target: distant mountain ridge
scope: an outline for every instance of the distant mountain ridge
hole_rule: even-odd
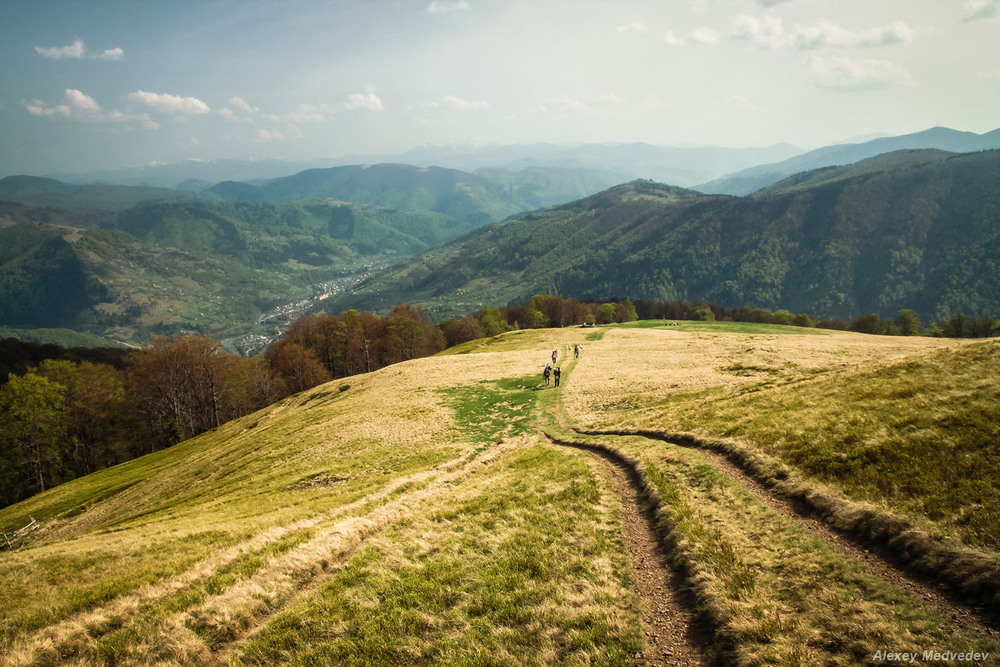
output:
[[[944,319],[960,312],[975,317],[1000,314],[1000,151],[960,154],[937,151],[904,151],[883,155],[862,163],[804,173],[748,197],[707,195],[646,181],[635,181],[573,203],[521,215],[480,229],[370,279],[328,306],[384,309],[394,303],[415,302],[440,316],[469,312],[484,304],[519,302],[538,292],[590,299],[628,297],[633,299],[708,300],[723,306],[777,308],[846,320],[869,311],[892,317],[902,308],[913,308],[926,318]]]
[[[959,153],[973,152],[1000,148],[1000,128],[983,134],[958,131],[942,127],[936,127],[921,132],[893,137],[884,137],[861,143],[833,145],[807,152],[776,163],[753,166],[721,178],[695,185],[694,189],[709,194],[745,195],[766,187],[794,174],[824,167],[850,164],[882,154],[905,149],[935,149]]]
[[[641,142],[624,144],[587,144],[576,146],[562,146],[551,144],[538,144],[455,148],[425,147],[414,149],[400,156],[400,161],[418,165],[434,165],[471,171],[487,168],[499,168],[516,171],[530,167],[601,169],[618,174],[618,183],[642,177],[684,187],[692,186],[714,176],[729,173],[750,166],[784,159],[801,153],[803,149],[787,144],[755,148],[659,146]]]
[[[81,185],[25,175],[0,180],[0,325],[118,332],[121,340],[141,341],[153,334],[187,330],[229,332],[277,304],[302,298],[310,285],[337,280],[335,291],[395,262],[400,266],[325,304],[328,309],[355,307],[384,311],[396,303],[421,302],[435,315],[453,315],[549,292],[585,298],[684,299],[711,300],[723,305],[786,308],[846,320],[868,311],[891,316],[902,306],[942,320],[959,312],[975,317],[1000,314],[999,267],[997,150],[962,154],[939,150],[899,150],[855,163],[797,172],[743,197],[710,194],[645,180],[609,188],[616,172],[573,168],[480,169],[476,172],[398,164],[351,165],[310,170],[262,182],[223,182],[206,191],[99,184]],[[942,130],[895,140],[921,144],[932,138],[968,148],[998,137],[1000,131],[979,135]],[[851,150],[891,146],[882,139],[837,149],[845,159]]]
[[[786,143],[750,148],[731,148],[719,146],[662,146],[645,143],[563,145],[547,143],[496,145],[421,146],[396,154],[351,155],[307,161],[286,161],[271,159],[244,159],[194,160],[80,174],[49,174],[65,183],[109,183],[155,186],[197,191],[228,180],[256,185],[309,170],[363,164],[405,164],[420,167],[439,167],[471,172],[500,169],[516,172],[529,168],[582,169],[603,172],[606,186],[639,178],[651,179],[708,193],[747,194],[792,174],[824,166],[852,163],[881,153],[904,149],[936,148],[958,153],[1000,148],[999,129],[982,135],[938,127],[910,134],[827,146],[809,152]]]
[[[499,170],[474,173],[434,166],[422,167],[404,164],[365,164],[307,170],[290,176],[274,179],[258,185],[230,182],[216,184],[207,192],[236,201],[267,202],[289,202],[305,200],[333,200],[381,206],[398,210],[428,211],[448,215],[473,224],[484,224],[521,212],[553,203],[569,201],[603,189],[617,182],[611,175],[588,170],[529,169],[516,173]]]
[[[0,179],[0,199],[36,206],[60,208],[81,208],[101,210],[121,210],[150,201],[169,201],[220,200],[215,196],[166,188],[109,184],[72,184],[49,178],[18,175]]]

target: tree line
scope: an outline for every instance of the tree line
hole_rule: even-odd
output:
[[[435,353],[445,347],[444,331],[430,323],[420,308],[404,304],[383,318],[366,312],[347,311],[338,316],[306,315],[295,322],[282,340],[272,344],[264,355],[248,358],[228,353],[209,336],[189,335],[156,338],[149,347],[119,355],[108,350],[93,356],[109,355],[113,363],[67,358],[54,344],[41,347],[8,338],[0,349],[11,357],[5,382],[0,388],[0,504],[6,506],[74,478],[162,449],[248,414],[291,395],[335,378],[376,370],[390,364]],[[38,355],[47,353],[52,357],[38,360]]]
[[[272,344],[264,355],[248,358],[228,353],[209,336],[189,335],[156,338],[148,348],[126,352],[106,350],[68,352],[54,345],[39,346],[8,339],[0,343],[0,354],[9,373],[0,389],[0,504],[6,506],[65,481],[165,448],[324,382],[376,370],[392,364],[437,353],[447,347],[517,329],[617,323],[648,319],[741,321],[849,330],[884,335],[930,335],[965,337],[1000,335],[1000,325],[991,318],[975,321],[961,314],[925,329],[915,311],[903,309],[895,319],[866,314],[850,322],[819,320],[808,315],[752,308],[722,308],[706,302],[617,300],[593,302],[552,295],[538,295],[517,306],[489,307],[460,319],[451,317],[433,325],[419,306],[398,305],[385,317],[351,309],[338,315],[306,314],[294,322],[281,340]]]

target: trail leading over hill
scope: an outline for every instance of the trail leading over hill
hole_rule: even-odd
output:
[[[421,359],[315,388],[162,452],[68,483],[0,512],[0,523],[18,525],[28,512],[44,525],[21,551],[0,553],[0,660],[5,664],[418,664],[692,664],[798,665],[871,663],[878,651],[946,651],[998,655],[997,629],[960,609],[924,599],[930,595],[796,511],[713,453],[652,437],[697,412],[700,425],[735,402],[744,413],[773,403],[781,407],[862,384],[870,394],[902,366],[926,385],[945,368],[993,369],[1000,346],[745,327],[717,327],[517,331],[455,349],[450,356]],[[577,343],[587,347],[579,362],[563,361],[561,387],[541,386],[541,362],[555,346],[567,352]],[[962,406],[993,387],[962,376]],[[966,522],[959,527],[975,534],[988,541],[990,525]],[[920,398],[894,380],[892,395]],[[827,431],[810,433],[819,452]]]
[[[835,620],[848,604],[875,623],[878,607],[887,605],[886,613],[901,625],[918,624],[905,631],[910,643],[926,612],[938,618],[937,638],[956,643],[968,642],[971,637],[995,637],[995,619],[946,596],[933,587],[901,571],[875,548],[855,545],[815,518],[802,516],[793,503],[770,492],[722,456],[709,450],[670,452],[678,447],[667,437],[606,429],[583,434],[570,428],[561,406],[552,406],[549,434],[562,444],[584,447],[627,464],[637,487],[644,488],[661,515],[660,529],[672,558],[687,574],[688,584],[695,589],[701,608],[710,610],[718,637],[732,655],[754,655],[754,643],[766,642],[757,659],[776,658],[783,664],[794,664],[809,656],[809,641],[788,645],[803,630],[837,636],[835,641],[856,640],[867,632],[862,626]],[[818,596],[803,596],[802,581],[787,585],[789,560],[813,562],[827,575],[817,586],[828,586],[831,600]],[[690,460],[688,476],[707,486],[708,497],[676,486],[676,475],[663,480],[660,466],[671,461]],[[863,592],[849,600],[831,590],[846,584]],[[750,618],[740,619],[743,613],[732,599],[756,602]],[[749,635],[738,626],[763,612],[765,617]],[[771,591],[757,588],[771,570],[777,575]],[[686,525],[695,512],[708,519],[699,526]],[[728,487],[734,494],[721,506],[720,488]],[[776,561],[755,554],[778,551],[782,558]],[[781,609],[791,602],[795,605],[784,622]],[[864,651],[859,644],[850,651],[862,660]],[[805,570],[795,569],[797,578],[813,578]],[[706,530],[705,524],[721,525],[724,532]],[[837,614],[827,607],[836,599]],[[774,619],[762,608],[767,601]],[[684,496],[697,502],[686,504]]]

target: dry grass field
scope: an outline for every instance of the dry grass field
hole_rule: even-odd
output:
[[[0,664],[252,665],[295,664],[628,665],[674,654],[648,620],[661,591],[643,589],[642,565],[626,543],[620,487],[594,451],[628,464],[654,512],[664,563],[676,569],[696,626],[706,637],[693,664],[842,665],[878,663],[878,651],[943,651],[992,654],[963,664],[991,664],[1000,650],[995,620],[955,603],[856,547],[818,521],[785,509],[785,501],[709,449],[673,444],[658,434],[717,440],[786,468],[803,484],[911,521],[935,540],[996,559],[997,457],[999,345],[727,324],[668,326],[520,331],[467,344],[442,355],[327,384],[171,448],[61,486],[0,512],[0,523],[8,532],[34,517],[44,525],[21,550],[0,553]],[[541,369],[553,349],[560,350],[564,386],[541,387]]]

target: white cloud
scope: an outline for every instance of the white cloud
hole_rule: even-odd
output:
[[[146,129],[158,130],[161,126],[146,114],[136,114],[126,113],[119,110],[104,111],[95,99],[76,89],[66,89],[64,93],[65,98],[68,103],[49,106],[39,99],[24,103],[26,110],[34,116],[45,118],[52,118],[58,116],[86,122],[109,123],[141,123]]]
[[[719,44],[723,37],[715,30],[709,27],[699,27],[692,33],[691,40],[696,43],[712,45]]]
[[[118,47],[104,50],[101,54],[89,54],[83,41],[77,38],[72,44],[61,47],[46,47],[34,46],[35,51],[44,58],[60,60],[61,59],[79,59],[86,58],[97,60],[115,61],[124,59],[124,52],[122,48]]]
[[[913,41],[914,35],[913,31],[904,21],[896,21],[884,27],[877,27],[859,31],[851,31],[831,21],[822,20],[811,26],[798,26],[790,31],[786,31],[780,19],[768,16],[763,17],[741,16],[735,20],[735,28],[728,38],[748,41],[762,48],[777,50],[786,48],[805,51],[827,48],[852,48],[885,46]]]
[[[229,104],[241,111],[248,114],[254,114],[259,113],[259,109],[251,105],[241,98],[239,97],[232,97]]]
[[[254,122],[253,116],[258,116],[260,112],[258,107],[253,106],[240,97],[232,97],[229,102],[230,105],[240,112],[242,112],[242,115],[237,113],[233,108],[225,107],[220,108],[217,113],[226,120],[231,122],[250,123]]]
[[[326,122],[333,119],[338,112],[338,109],[330,105],[322,104],[317,105],[309,104],[300,104],[296,111],[286,114],[280,118],[272,118],[272,120],[279,120],[292,123],[317,123]]]
[[[881,89],[911,82],[911,76],[905,69],[893,63],[882,60],[861,60],[842,57],[813,57],[810,61],[809,66],[815,80],[821,87],[844,91]]]
[[[445,14],[457,11],[467,11],[471,8],[466,0],[457,0],[450,2],[442,0],[435,0],[426,7],[427,14],[438,15]]]
[[[441,104],[450,108],[460,110],[481,110],[489,108],[489,104],[485,101],[468,100],[452,95],[445,95],[441,100]]]
[[[61,105],[50,107],[40,100],[34,100],[24,103],[25,108],[31,114],[38,117],[52,117],[57,114],[66,117],[71,116],[71,110],[69,106],[65,105]]]
[[[160,129],[160,124],[156,121],[151,119],[148,114],[127,114],[119,110],[112,110],[112,111],[92,117],[93,120],[122,123],[140,122],[146,129],[155,130]]]
[[[1000,0],[966,0],[965,5],[965,12],[962,18],[962,22],[969,22],[989,19],[994,17],[1000,15]]]
[[[353,93],[348,96],[348,100],[344,105],[344,110],[355,111],[361,110],[366,111],[382,111],[384,107],[380,98],[375,93]]]
[[[64,94],[67,104],[49,105],[40,100],[35,100],[25,103],[25,107],[29,113],[38,117],[49,117],[60,116],[68,118],[75,116],[79,118],[95,118],[95,114],[100,114],[101,106],[91,97],[76,89],[65,89]]]
[[[193,97],[184,97],[168,94],[155,93],[144,91],[137,91],[127,95],[130,101],[146,105],[163,112],[183,114],[202,114],[210,111],[210,107],[202,101]]]
[[[43,47],[35,46],[34,48],[43,58],[54,59],[79,59],[84,57],[85,47],[82,40],[77,39],[72,44],[61,47]]]
[[[640,21],[634,21],[628,24],[621,25],[616,28],[616,32],[621,33],[633,33],[644,34],[649,32],[648,26],[644,23]]]
[[[667,30],[662,38],[665,43],[671,46],[679,46],[685,43],[685,40],[677,37],[673,31]]]
[[[99,112],[101,108],[99,104],[91,97],[76,89],[66,89],[65,94],[66,98],[74,108],[87,112]]]
[[[749,16],[740,16],[735,21],[735,30],[730,37],[730,39],[746,40],[764,48],[777,49],[783,48],[790,43],[789,37],[785,35],[784,29],[781,20],[776,18],[767,16],[760,18]]]
[[[107,49],[98,55],[90,56],[93,59],[111,61],[118,61],[124,59],[124,52],[122,48],[118,47],[111,49]]]
[[[794,47],[803,50],[823,48],[847,48],[884,46],[913,41],[913,32],[905,22],[897,21],[885,27],[867,29],[859,32],[849,31],[834,23],[827,21],[821,21],[814,26],[798,28],[792,38]]]

